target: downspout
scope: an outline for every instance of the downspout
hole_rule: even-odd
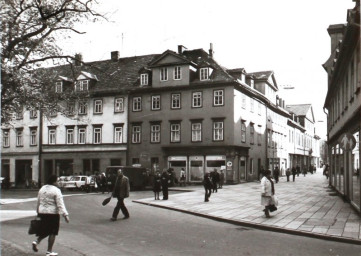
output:
[[[323,111],[326,115],[327,117],[326,121],[327,119],[327,126],[326,124],[327,130],[327,136],[326,134],[327,140],[326,142],[328,150],[327,155],[328,159],[325,159],[328,161],[326,161],[329,166],[329,186],[332,186],[331,180],[333,177],[333,172],[331,171],[331,167],[333,170],[333,165],[332,167],[330,163],[331,157],[331,152],[332,152],[330,148],[330,145],[328,144],[329,140],[328,126],[328,122],[329,118],[328,113],[326,113],[325,109],[327,108],[323,107]]]
[[[42,106],[40,106],[39,111],[39,142],[38,155],[39,159],[38,166],[38,187],[40,190],[41,186],[42,166],[42,153],[43,129],[43,117]]]

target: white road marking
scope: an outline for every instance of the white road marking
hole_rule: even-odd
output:
[[[29,217],[34,217],[37,215],[35,210],[0,210],[0,222],[2,222],[17,219]]]

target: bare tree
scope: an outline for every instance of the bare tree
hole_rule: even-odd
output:
[[[94,22],[105,17],[93,9],[97,3],[96,0],[0,0],[1,9],[0,13],[2,18],[1,27],[2,34],[1,43],[1,118],[2,122],[8,122],[13,114],[23,107],[39,109],[40,106],[44,106],[49,110],[56,107],[56,102],[59,96],[64,100],[64,94],[55,96],[50,93],[51,91],[49,87],[54,78],[48,69],[42,69],[42,67],[52,64],[56,65],[70,63],[74,60],[73,56],[63,55],[62,51],[57,44],[57,40],[63,40],[72,33],[82,34],[85,33],[76,29],[76,25],[84,21]]]

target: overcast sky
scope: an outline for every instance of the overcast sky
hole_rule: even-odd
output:
[[[183,45],[189,49],[195,49],[202,48],[208,52],[210,43],[213,43],[214,57],[219,64],[227,68],[245,68],[247,72],[273,70],[279,87],[289,85],[296,88],[289,91],[286,99],[286,104],[312,103],[316,121],[324,121],[317,133],[324,138],[326,134],[326,117],[323,113],[323,105],[327,90],[327,75],[321,65],[326,61],[330,54],[330,40],[327,29],[330,24],[346,23],[347,9],[353,8],[355,4],[352,0],[304,0],[300,1],[280,0],[189,0],[176,1],[169,0],[108,0],[99,2],[99,11],[106,14],[110,21],[97,23],[82,24],[80,28],[88,33],[80,36],[75,35],[61,44],[67,54],[82,53],[84,61],[89,61],[109,59],[111,51],[119,51],[121,57],[161,53],[168,49],[176,51],[178,45]]]

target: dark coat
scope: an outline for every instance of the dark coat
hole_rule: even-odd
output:
[[[161,190],[161,177],[155,177],[154,182],[153,188],[153,192],[160,192]]]
[[[114,190],[113,197],[116,197],[125,198],[129,197],[129,193],[130,189],[129,179],[125,176],[123,176],[120,180],[119,177],[117,177]]]
[[[209,175],[205,175],[204,177],[203,184],[204,188],[209,189],[213,188],[213,184],[210,176]]]
[[[163,172],[161,176],[161,186],[164,188],[168,188],[169,184],[170,178],[169,174],[167,172]]]

